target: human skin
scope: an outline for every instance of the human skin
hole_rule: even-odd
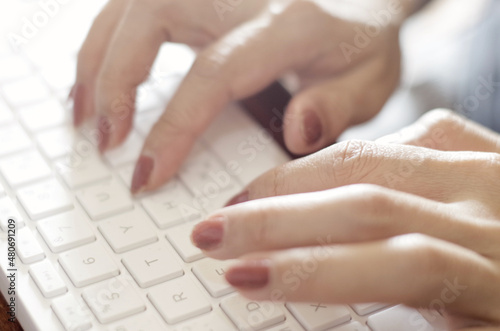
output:
[[[194,227],[192,241],[211,258],[240,260],[226,272],[226,279],[246,297],[257,300],[318,301],[326,303],[382,302],[395,304],[402,303],[414,307],[443,308],[452,330],[499,330],[500,323],[500,135],[448,111],[438,110],[424,115],[421,120],[397,133],[374,142],[350,141],[337,144],[302,159],[293,161],[268,172],[247,186],[243,195],[248,201],[219,210]],[[304,265],[304,260],[309,262],[309,269],[305,276],[294,269]]]

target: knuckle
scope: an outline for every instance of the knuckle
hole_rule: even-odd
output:
[[[171,114],[163,114],[158,120],[155,124],[152,130],[150,135],[152,139],[157,139],[161,140],[165,135],[170,135],[174,136],[181,135],[185,136],[191,134],[189,115],[185,112],[176,112]]]
[[[393,214],[394,204],[393,198],[381,187],[369,184],[358,184],[350,186],[354,197],[353,201],[354,207],[360,220],[364,220],[369,221],[370,224],[376,223],[381,224],[385,220],[389,219],[392,214]]]
[[[286,165],[278,167],[277,167],[271,170],[271,172],[272,184],[270,188],[271,192],[270,191],[271,196],[276,196],[281,195],[287,192],[286,186],[288,181],[286,179]]]
[[[373,170],[378,167],[380,162],[377,158],[377,145],[372,142],[364,141],[352,140],[332,146],[324,155],[327,159],[322,163],[327,165],[328,169],[324,173],[330,178],[325,178],[337,186],[341,186],[351,182],[362,183]]]
[[[191,73],[196,76],[202,78],[211,79],[215,79],[219,78],[222,70],[224,56],[212,50],[207,50],[200,53],[196,58],[193,64],[191,69]]]
[[[448,256],[444,250],[439,246],[435,240],[423,234],[416,233],[400,236],[399,239],[401,244],[400,248],[407,252],[407,260],[413,273],[426,277],[445,274],[448,269],[449,269]]]

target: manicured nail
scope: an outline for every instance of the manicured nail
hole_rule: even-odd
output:
[[[312,145],[319,141],[322,135],[322,125],[318,117],[314,111],[309,110],[305,112],[303,116],[302,129],[302,133],[304,141],[309,145]]]
[[[250,260],[242,263],[242,264],[231,267],[225,274],[226,279],[232,286],[240,288],[250,289],[254,289],[261,288],[267,285],[269,281],[269,261],[265,260]]]
[[[71,90],[70,94],[68,98],[73,98],[73,122],[75,127],[78,127],[82,122],[84,118],[84,114],[85,90],[84,86],[80,84],[76,84],[78,85],[73,86]]]
[[[234,205],[245,202],[249,200],[249,195],[248,191],[243,191],[245,192],[240,193],[232,198],[226,203],[225,207],[231,206]]]
[[[98,146],[100,152],[103,153],[107,148],[109,143],[111,131],[111,125],[107,117],[103,116],[100,116],[97,124],[98,130],[100,134],[100,138]]]
[[[133,175],[132,179],[131,190],[132,194],[138,194],[141,190],[145,188],[148,182],[152,171],[154,167],[154,162],[153,158],[149,157],[150,156],[141,155],[137,162]]]
[[[212,217],[207,220],[200,223],[194,227],[191,237],[193,244],[197,247],[203,250],[212,250],[217,248],[221,245],[224,233],[225,216],[218,215],[213,217]]]

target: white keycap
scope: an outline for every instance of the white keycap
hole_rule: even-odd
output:
[[[234,330],[234,327],[227,317],[218,312],[214,311],[195,318],[177,325],[173,329],[173,331],[205,331]]]
[[[0,170],[11,187],[15,187],[40,179],[50,176],[51,170],[46,162],[36,150],[29,150],[31,151],[24,152],[0,159]]]
[[[370,314],[376,311],[386,307],[388,306],[387,304],[375,303],[366,303],[362,304],[356,304],[350,305],[357,314],[362,316]]]
[[[83,156],[75,152],[68,155],[60,159],[55,162],[55,167],[68,186],[72,189],[74,189],[106,179],[110,178],[111,174],[108,168],[101,160],[98,154],[93,153]]]
[[[194,199],[186,189],[175,179],[170,181],[165,189],[153,195],[142,200],[142,204],[147,212],[155,222],[158,227],[162,229],[176,225],[184,222],[200,220],[202,216],[202,212],[199,205],[194,204]]]
[[[147,246],[133,251],[125,255],[122,261],[130,273],[137,282],[141,288],[146,288],[158,284],[183,275],[183,271],[182,266],[178,263],[174,257],[174,252],[163,243],[158,243],[156,244]]]
[[[1,183],[0,184],[0,197],[4,196],[6,193],[5,189]]]
[[[50,93],[45,84],[39,77],[35,76],[26,78],[2,85],[3,94],[5,98],[13,107],[17,108],[38,101],[43,100],[49,97]]]
[[[194,148],[179,172],[179,176],[189,189],[196,196],[203,196],[217,193],[229,189],[237,183],[223,167],[215,157],[215,156],[199,144],[194,147]]]
[[[246,299],[239,295],[235,295],[225,299],[221,303],[221,307],[223,310],[237,327],[241,330],[245,331],[250,330],[259,330],[281,322],[285,320],[285,317],[282,305],[269,302],[256,302]]]
[[[45,100],[41,102],[37,102],[21,108],[17,111],[24,126],[30,131],[34,132],[64,124],[68,119],[67,113],[57,99],[51,98],[52,99]]]
[[[193,282],[186,277],[181,277],[156,286],[149,292],[148,297],[155,307],[160,313],[167,323],[174,324],[210,311],[211,307],[209,302],[198,289]]]
[[[16,250],[17,256],[21,259],[23,263],[27,264],[42,260],[45,256],[43,250],[29,228],[25,227],[17,231],[17,245]]]
[[[214,297],[219,297],[235,291],[226,281],[224,276],[226,271],[230,265],[234,263],[234,261],[228,260],[224,261],[220,261],[206,258],[196,262],[195,263],[192,270],[193,272],[210,294]]]
[[[9,108],[1,98],[0,101],[0,125],[4,125],[7,124],[13,120],[13,116],[12,113]]]
[[[29,272],[31,276],[44,296],[50,298],[56,296],[61,295],[67,292],[67,288],[65,283],[52,265],[50,261],[45,260],[30,266]]]
[[[129,164],[124,166],[123,166],[118,169],[118,173],[123,182],[126,186],[126,187],[130,189],[131,187],[131,185],[133,173],[135,169],[135,164]]]
[[[64,251],[95,241],[95,236],[87,222],[89,221],[86,216],[80,211],[73,210],[68,212],[56,215],[52,217],[41,220],[37,225],[37,229],[51,250],[52,251],[58,253]]]
[[[41,73],[43,78],[49,85],[53,90],[59,90],[69,88],[75,82],[76,66],[75,62],[69,58],[50,65],[44,67]]]
[[[81,155],[88,155],[90,149],[95,148],[93,145],[80,135],[74,131],[70,126],[64,126],[44,131],[40,133],[36,136],[37,143],[46,157],[50,159],[55,159],[70,153],[72,151]]]
[[[71,209],[73,206],[72,200],[66,191],[56,179],[50,179],[18,190],[17,196],[20,202],[32,220],[35,220]]]
[[[0,130],[0,156],[2,156],[15,152],[21,151],[30,147],[32,142],[23,129],[17,124],[9,124],[11,125],[2,126]]]
[[[15,221],[15,227],[19,229],[25,225],[24,220],[19,211],[15,205],[9,197],[2,197],[0,200],[0,226],[3,231],[8,231],[8,222],[9,218],[13,218]]]
[[[164,328],[156,318],[157,317],[147,312],[145,312],[122,320],[108,327],[107,331],[164,331]]]
[[[192,244],[190,237],[194,224],[190,223],[186,223],[167,230],[166,236],[169,241],[181,257],[185,262],[192,262],[200,259],[204,257],[204,256],[201,250]]]
[[[81,287],[107,279],[119,275],[119,269],[103,247],[98,243],[93,243],[59,254],[59,261],[73,283],[77,287]]]
[[[202,206],[207,213],[211,213],[216,210],[224,207],[231,198],[240,193],[242,189],[239,185],[236,184],[223,191],[213,191],[204,196],[199,196],[195,197],[197,205]]]
[[[118,215],[100,223],[99,230],[116,253],[120,253],[134,249],[148,244],[157,241],[158,239],[156,232],[148,216],[140,209],[136,208],[135,210]]]
[[[351,320],[350,312],[346,306],[334,305],[330,305],[319,303],[287,303],[286,306],[290,311],[304,327],[306,329],[312,331],[318,331],[337,326]]]
[[[109,180],[83,189],[77,193],[77,197],[89,215],[93,220],[97,220],[132,209],[133,207],[133,203],[130,196],[130,192],[122,185],[115,180]]]
[[[53,299],[51,306],[54,312],[61,322],[66,331],[86,331],[92,327],[89,310],[81,303],[71,294],[66,295],[58,298]]]
[[[128,163],[135,163],[139,157],[142,148],[143,142],[142,138],[135,132],[131,131],[124,143],[118,147],[111,150],[105,153],[105,157],[108,162],[114,167],[122,166]]]
[[[402,330],[409,331],[434,331],[434,329],[425,319],[420,313],[413,309],[403,306],[397,306],[375,314],[369,317],[367,323],[370,328],[374,331],[398,331]]]
[[[31,74],[31,70],[26,61],[22,58],[16,55],[11,56],[6,58],[2,58],[0,62],[0,84],[12,81],[21,78],[26,77]]]
[[[330,331],[370,331],[368,328],[368,327],[362,325],[358,322],[352,322],[350,323],[333,329]]]
[[[105,282],[88,287],[82,292],[82,296],[93,312],[101,323],[109,323],[140,312],[145,310],[146,307],[141,298],[131,284],[127,281],[117,277]]]

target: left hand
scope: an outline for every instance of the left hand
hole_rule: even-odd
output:
[[[345,142],[330,147],[308,157],[291,162],[266,173],[248,186],[238,200],[266,199],[244,203],[219,210],[195,228],[192,236],[193,242],[211,257],[220,259],[241,258],[240,262],[227,271],[226,279],[245,296],[255,300],[315,301],[329,303],[380,302],[441,309],[447,315],[452,329],[483,325],[500,325],[500,154],[500,136],[447,111],[435,111],[426,115],[414,125],[393,136],[393,143],[356,141]],[[467,330],[492,330],[487,327]]]

